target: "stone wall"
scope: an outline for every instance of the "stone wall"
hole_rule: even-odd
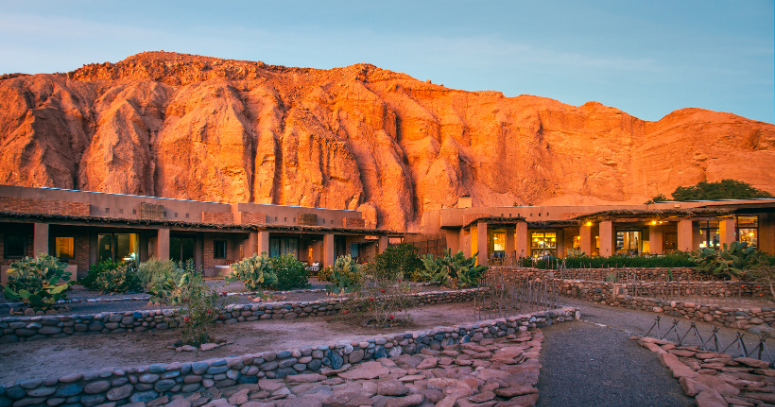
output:
[[[76,373],[57,378],[21,380],[0,386],[0,406],[18,407],[36,405],[58,406],[62,405],[91,407],[113,401],[116,406],[137,402],[149,402],[161,397],[213,388],[223,388],[239,384],[257,383],[260,378],[272,379],[308,373],[325,373],[346,368],[362,362],[406,354],[412,355],[426,348],[438,350],[447,345],[474,342],[511,335],[517,332],[571,320],[580,316],[575,308],[559,309],[464,325],[387,335],[356,342],[345,342],[291,350],[273,351],[195,362],[179,362],[136,367],[114,368],[85,373]]]
[[[166,309],[120,312],[109,312],[92,315],[53,315],[22,317],[10,317],[0,318],[0,344],[84,334],[114,334],[128,332],[139,332],[172,329],[180,326],[183,318],[179,309]],[[317,317],[334,315],[338,313],[346,299],[333,299],[308,302],[296,302],[240,304],[230,305],[217,316],[217,323],[229,324],[262,320],[281,319],[288,320],[305,317]],[[446,303],[473,301],[477,289],[426,292],[414,294],[415,300],[419,306]]]
[[[701,278],[705,281],[716,280],[720,280],[716,276],[701,272],[691,267],[675,267],[633,268],[601,269],[567,269],[562,271],[547,269],[539,269],[528,267],[516,268],[518,267],[507,267],[496,266],[489,268],[494,272],[521,276],[552,277],[577,280],[579,279],[586,280],[594,279],[599,280],[604,280],[611,273],[618,274],[620,280],[624,280],[635,274],[639,280],[647,282],[659,281],[666,282],[669,275],[668,270],[672,271],[673,280],[682,281],[690,280],[699,282]]]
[[[733,305],[740,292],[743,298],[749,299],[762,296],[769,291],[767,287],[753,283],[733,283],[713,282],[703,283],[705,293],[708,289],[716,296],[714,300],[720,302],[715,304],[710,301],[693,301],[677,299],[658,299],[632,295],[634,291],[631,284],[626,284],[595,282],[584,282],[569,280],[558,280],[560,295],[612,306],[650,312],[676,318],[680,318],[717,324],[736,329],[748,329],[756,327],[761,331],[775,332],[769,325],[775,320],[775,307],[763,307],[725,306],[724,299],[717,294],[729,295],[728,305]],[[647,282],[642,287],[639,283],[639,294],[641,289],[648,291],[649,287]],[[675,284],[683,287],[684,293],[688,288],[688,284]],[[697,287],[690,290],[695,296]]]

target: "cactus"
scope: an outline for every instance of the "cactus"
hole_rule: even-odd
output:
[[[276,275],[273,271],[272,262],[265,252],[260,255],[254,254],[251,258],[246,258],[241,261],[231,265],[232,273],[225,277],[225,282],[230,283],[238,281],[242,281],[250,291],[259,291],[262,285],[275,285],[279,282]]]
[[[467,259],[463,252],[459,250],[453,257],[451,250],[447,250],[444,255],[435,258],[431,253],[426,255],[421,258],[426,271],[421,276],[430,281],[454,287],[465,287],[475,285],[480,276],[489,268],[486,266],[476,266],[476,257],[478,253]]]
[[[721,250],[717,251],[711,248],[705,248],[698,252],[693,252],[689,259],[697,264],[697,269],[701,271],[718,275],[727,275],[738,279],[746,273],[742,270],[757,263],[759,259],[758,253],[753,247],[744,242],[733,242],[728,246],[724,243]]]
[[[65,271],[66,265],[57,258],[46,254],[41,254],[35,258],[26,257],[12,264],[8,273],[9,283],[4,289],[5,298],[16,301],[21,301],[38,311],[49,309],[59,300],[66,298],[66,293],[70,288],[70,272]]]

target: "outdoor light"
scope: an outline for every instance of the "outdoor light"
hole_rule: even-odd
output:
[[[652,225],[656,225],[657,224],[657,220],[656,222],[655,220],[651,222]]]
[[[587,221],[586,226],[592,226],[592,222],[588,222]]]

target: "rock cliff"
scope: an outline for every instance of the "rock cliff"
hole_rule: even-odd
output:
[[[7,75],[0,79],[0,184],[42,186],[225,202],[254,202],[360,210],[373,225],[399,230],[416,228],[423,211],[454,206],[459,196],[472,196],[474,205],[640,203],[659,193],[668,194],[678,186],[733,177],[775,194],[775,126],[731,114],[697,109],[680,109],[655,122],[643,121],[617,109],[592,102],[576,107],[538,96],[505,97],[500,91],[470,92],[451,89],[365,64],[327,70],[287,67],[164,52],[146,52],[114,63],[90,64],[67,74]]]

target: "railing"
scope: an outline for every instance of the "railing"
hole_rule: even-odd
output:
[[[769,361],[771,365],[775,359],[766,345],[766,341],[771,337],[765,334],[761,334],[757,335],[757,342],[756,346],[749,350],[748,346],[745,342],[745,333],[737,332],[735,338],[725,347],[722,340],[719,336],[720,328],[713,325],[711,334],[704,340],[695,322],[690,322],[689,328],[681,335],[679,329],[679,319],[674,319],[668,330],[662,333],[661,320],[661,316],[657,316],[654,323],[649,330],[644,336],[647,337],[653,333],[653,338],[675,342],[677,346],[698,346],[699,349],[705,351],[712,351],[718,353],[728,353],[728,351],[735,351],[740,355],[747,357],[755,357],[760,360],[764,360]]]
[[[501,274],[489,273],[480,279],[478,285],[480,289],[475,296],[474,302],[475,316],[478,320],[497,318],[501,318],[519,314],[529,313],[559,308],[559,293],[556,280],[551,280],[535,278],[512,276],[505,276]]]

